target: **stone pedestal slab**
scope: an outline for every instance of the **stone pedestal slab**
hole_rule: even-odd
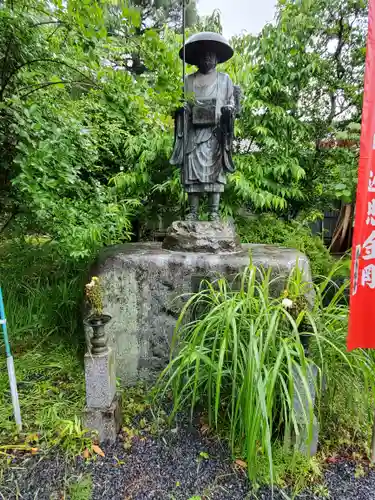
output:
[[[187,251],[173,251],[163,248],[160,243],[130,243],[107,248],[103,251],[91,272],[100,278],[104,294],[104,310],[112,316],[112,320],[106,327],[110,346],[116,351],[116,374],[124,385],[134,384],[139,380],[153,380],[168,362],[172,337],[184,300],[181,296],[197,291],[202,280],[206,279],[213,280],[220,276],[226,276],[231,280],[252,262],[256,267],[271,268],[273,276],[281,276],[274,285],[274,294],[280,294],[285,286],[286,280],[298,260],[306,281],[311,281],[308,259],[296,250],[266,245],[242,245],[238,252],[226,253],[215,253]]]
[[[121,429],[122,421],[121,397],[118,392],[108,408],[97,408],[85,407],[83,414],[83,422],[86,429],[92,430],[98,432],[98,438],[100,443],[112,443],[116,441],[117,436]]]
[[[301,453],[307,456],[312,456],[317,453],[319,433],[319,423],[314,413],[311,431],[312,434],[309,440],[309,433],[310,429],[306,426],[306,419],[309,420],[310,416],[310,408],[315,406],[318,374],[318,370],[316,365],[311,364],[308,368],[306,377],[307,381],[307,388],[300,375],[299,371],[295,369],[293,375],[295,393],[293,402],[294,410],[296,413],[297,422],[299,429],[299,435],[293,437],[293,443]]]
[[[108,408],[112,404],[116,391],[116,378],[115,357],[115,353],[112,348],[108,348],[107,352],[99,354],[86,353],[84,358],[86,386],[86,401],[87,407],[94,408]]]

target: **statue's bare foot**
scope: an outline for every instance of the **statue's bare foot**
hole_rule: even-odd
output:
[[[186,216],[186,221],[191,221],[189,222],[198,221],[198,215],[195,213],[192,212],[190,213]]]
[[[212,212],[209,216],[209,221],[216,222],[221,222],[221,220],[220,215],[216,212]]]

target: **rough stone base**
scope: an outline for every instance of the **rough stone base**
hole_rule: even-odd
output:
[[[163,249],[177,251],[217,253],[242,251],[239,237],[238,237],[233,223],[217,221],[218,222],[196,221],[175,221],[169,228],[165,239],[162,245]]]
[[[245,269],[251,262],[258,267],[271,268],[274,276],[281,276],[275,285],[274,294],[280,294],[291,271],[295,266],[298,258],[299,267],[303,270],[306,281],[311,281],[308,259],[296,250],[264,245],[242,245],[240,252],[216,254],[193,252],[180,252],[163,249],[160,243],[130,243],[109,248],[105,250],[92,270],[92,274],[100,277],[104,293],[104,310],[112,316],[112,321],[106,327],[109,343],[116,352],[116,374],[124,385],[131,385],[140,380],[153,380],[167,364],[170,352],[170,344],[179,315],[187,294],[198,291],[201,281],[205,279],[213,280],[220,276],[225,276],[231,280]]]
[[[121,429],[122,421],[121,397],[119,393],[117,393],[111,405],[107,409],[93,408],[85,407],[83,414],[83,419],[84,427],[90,430],[98,432],[98,438],[100,443],[112,443],[116,441],[117,436]]]

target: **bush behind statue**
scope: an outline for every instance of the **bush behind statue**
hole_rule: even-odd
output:
[[[242,242],[247,243],[253,243],[272,244],[281,246],[294,248],[306,254],[310,261],[311,270],[314,277],[321,276],[327,276],[331,271],[334,261],[328,250],[324,245],[320,237],[313,235],[309,226],[305,223],[295,220],[288,222],[283,220],[272,214],[265,214],[248,217],[237,217],[237,229]]]

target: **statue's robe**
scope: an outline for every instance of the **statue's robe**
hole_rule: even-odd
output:
[[[180,111],[176,116],[175,139],[174,150],[170,161],[172,165],[178,165],[181,169],[181,178],[185,191],[189,193],[212,192],[222,192],[226,183],[226,173],[234,170],[231,155],[231,139],[227,137],[232,134],[234,130],[228,130],[229,122],[223,123],[222,108],[229,105],[233,110],[231,117],[235,112],[234,86],[230,78],[227,74],[214,71],[206,75],[199,72],[186,76],[185,83],[185,92],[187,96],[192,95],[196,102],[204,102],[208,100],[216,100],[214,124],[195,126],[192,119],[192,107],[194,103],[187,105],[185,113]],[[185,162],[183,160],[183,124],[184,116],[186,121]],[[233,119],[228,121],[233,123]]]

